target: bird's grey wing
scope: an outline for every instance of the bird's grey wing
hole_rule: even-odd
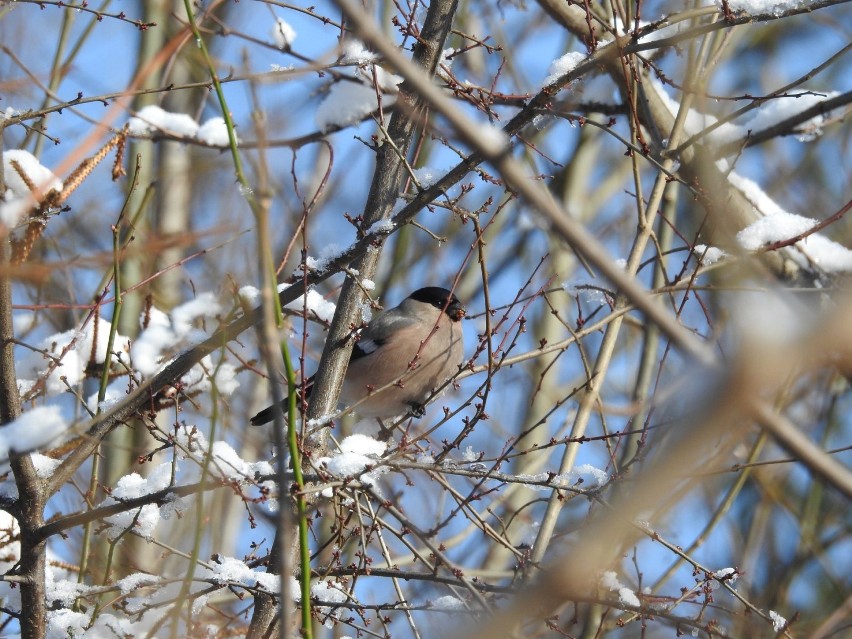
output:
[[[391,336],[404,329],[414,326],[418,321],[395,308],[377,315],[361,333],[353,349],[350,361],[354,361],[372,353],[382,346],[386,344]]]

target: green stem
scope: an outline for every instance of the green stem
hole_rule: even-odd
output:
[[[296,425],[298,385],[287,342],[283,340],[281,347],[283,357],[288,388],[288,422],[287,426],[288,444],[294,476],[297,487],[296,500],[298,523],[301,578],[301,598],[302,636],[306,639],[312,639],[312,630],[310,580],[311,572],[306,501],[304,494],[304,483]],[[282,502],[278,507],[285,507]]]
[[[184,601],[190,602],[189,592],[199,560],[205,528],[204,523],[205,512],[204,507],[204,495],[201,491],[197,497],[195,508],[196,517],[194,538],[186,575],[184,577],[180,592],[176,600],[176,604],[173,611],[170,637],[173,639],[179,636],[179,628],[180,612]],[[210,419],[210,428],[208,446],[202,465],[200,481],[202,485],[206,482],[209,475],[209,469],[212,462],[212,449],[215,442],[215,435],[218,418],[217,388],[214,371],[210,376],[211,388],[211,401],[212,411]]]
[[[189,26],[210,75],[228,132],[230,151],[238,183],[257,223],[259,231],[259,253],[261,257],[261,269],[265,276],[264,285],[275,289],[276,276],[269,243],[264,241],[265,235],[262,231],[266,225],[265,213],[245,175],[237,145],[237,140],[232,119],[217,72],[197,25],[190,0],[183,0]],[[295,426],[296,406],[296,381],[287,346],[283,343],[282,348],[288,380],[288,399],[290,407],[288,425],[288,443],[299,493],[296,500],[299,521],[300,559],[302,570],[302,635],[307,639],[312,639],[312,627],[310,605],[310,558],[305,498],[302,494],[304,487]],[[271,296],[276,323],[280,324],[282,317],[280,298],[276,292]],[[286,507],[283,478],[282,473],[280,507]],[[282,537],[279,533],[275,538],[279,544]],[[283,451],[277,446],[279,455],[283,458]],[[282,633],[286,632],[282,621]],[[282,581],[287,575],[281,574]]]
[[[263,213],[262,209],[254,195],[254,191],[248,181],[244,172],[238,148],[238,143],[233,123],[221,83],[205,43],[199,31],[191,6],[190,0],[183,0],[189,24],[197,45],[207,66],[228,132],[229,146],[237,180],[256,221],[260,224]],[[262,243],[263,262],[274,283],[277,279],[268,246]],[[279,321],[282,315],[280,301],[277,294],[272,296],[275,309],[275,315]]]
[[[198,29],[190,0],[183,0],[190,27],[197,45],[208,68],[227,128],[231,154],[237,178],[253,210],[255,206],[251,190],[244,174],[240,156],[237,149],[237,141],[233,123],[218,75],[213,64],[205,43]]]
[[[121,275],[121,259],[122,249],[120,235],[121,225],[129,199],[126,199],[112,230],[113,238],[113,277],[114,305],[109,337],[104,359],[99,388],[96,413],[101,413],[101,407],[105,397],[108,384],[111,359],[118,330],[122,304]],[[87,523],[84,529],[78,583],[83,583],[87,575],[88,569],[89,555],[91,548],[92,523]],[[88,494],[89,498],[94,501],[96,497],[97,482],[100,472],[100,446],[92,457],[92,466]],[[112,558],[112,546],[107,567],[107,574]],[[96,355],[97,343],[94,347]]]

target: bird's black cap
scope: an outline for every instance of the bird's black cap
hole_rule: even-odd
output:
[[[462,319],[466,312],[464,305],[458,299],[450,290],[440,287],[424,287],[413,292],[409,298],[419,302],[428,304],[441,309],[454,321],[458,321]]]

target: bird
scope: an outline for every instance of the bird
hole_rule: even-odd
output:
[[[456,373],[462,365],[464,354],[461,321],[466,313],[465,307],[450,290],[440,287],[425,287],[414,291],[397,306],[377,314],[360,333],[353,348],[340,396],[342,403],[353,408],[361,417],[382,420],[404,415],[423,416],[425,402],[433,392]],[[287,413],[287,399],[279,406],[271,405],[250,418],[251,425],[261,425],[272,421],[279,409],[283,415]],[[305,383],[305,397],[309,398],[313,383],[313,376]]]

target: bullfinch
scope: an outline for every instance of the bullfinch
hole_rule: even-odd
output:
[[[463,339],[461,321],[467,310],[450,290],[439,287],[425,287],[413,292],[396,307],[377,314],[361,332],[353,349],[341,392],[341,401],[362,417],[382,420],[407,414],[422,415],[427,397],[458,371],[463,361]],[[271,405],[251,418],[251,424],[260,425],[272,421],[278,408]],[[306,381],[306,397],[310,396],[313,378]],[[283,415],[287,412],[287,399],[280,406]]]

